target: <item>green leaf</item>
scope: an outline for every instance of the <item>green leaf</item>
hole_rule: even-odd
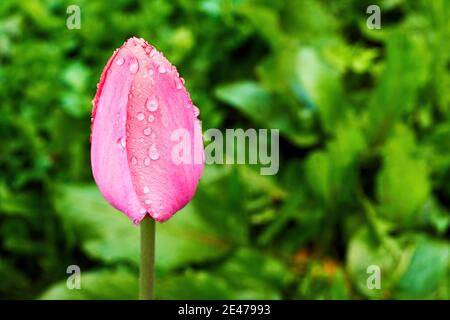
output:
[[[386,218],[399,224],[405,226],[410,226],[424,223],[418,214],[420,213],[419,208],[423,206],[430,193],[430,185],[428,169],[426,161],[419,155],[412,132],[407,128],[402,126],[398,126],[395,131],[395,135],[387,142],[383,152],[383,167],[377,179],[377,192],[378,198],[381,203],[381,211]]]
[[[231,244],[229,240],[215,232],[214,229],[201,218],[192,205],[188,205],[169,220],[163,224],[157,226],[156,237],[156,266],[158,270],[165,271],[183,267],[187,265],[205,263],[222,257],[230,250]]]
[[[395,239],[384,234],[379,239],[364,226],[355,233],[350,242],[347,254],[347,268],[353,283],[360,293],[369,298],[424,299],[438,298],[441,292],[441,298],[447,298],[448,292],[449,248],[448,243],[431,239],[425,235],[417,234],[405,234]],[[369,289],[365,282],[371,274],[367,272],[367,267],[372,265],[380,267],[381,289]]]
[[[91,257],[110,263],[125,261],[139,265],[139,228],[133,224],[125,215],[112,208],[100,194],[96,186],[92,185],[79,186],[67,185],[61,187],[54,201],[59,214],[66,224],[68,229],[72,229],[80,239],[84,251]],[[191,206],[187,206],[168,221],[163,224],[158,224],[156,230],[156,268],[161,271],[166,271],[195,263],[203,262],[218,258],[228,251],[228,243],[219,237],[200,219]]]
[[[295,78],[306,98],[311,101],[318,110],[321,122],[325,130],[331,132],[345,113],[343,111],[343,107],[345,103],[343,99],[343,91],[340,80],[340,73],[325,62],[319,55],[316,49],[309,47],[305,47],[298,50],[295,62]]]
[[[157,299],[167,299],[172,300],[177,299],[181,300],[186,299],[233,299],[233,292],[225,280],[221,278],[202,271],[196,272],[192,271],[188,271],[180,275],[170,275],[156,282],[156,289],[155,291]]]
[[[346,260],[346,268],[354,286],[360,293],[366,297],[376,299],[387,298],[392,294],[391,290],[393,285],[396,281],[395,269],[398,262],[397,252],[391,249],[380,241],[369,231],[367,227],[361,227],[355,233],[348,246]],[[371,273],[368,273],[368,267],[373,265],[379,267],[381,272],[381,289],[370,289],[367,285],[367,281]]]
[[[107,262],[130,261],[137,264],[139,260],[139,229],[131,223],[127,217],[110,206],[102,196],[95,185],[63,185],[58,188],[54,198],[54,203],[58,213],[65,224],[68,230],[72,230],[81,242],[82,248],[87,254],[94,258]]]
[[[216,87],[215,94],[218,99],[226,103],[240,111],[256,124],[262,127],[272,129],[279,129],[280,133],[295,143],[299,144],[303,143],[305,136],[301,134],[298,119],[298,114],[294,114],[287,104],[283,104],[280,99],[277,104],[272,94],[256,82],[248,81],[242,81],[223,85]]]
[[[226,279],[228,283],[238,290],[249,291],[256,289],[261,292],[257,297],[265,297],[266,299],[281,298],[281,292],[293,278],[293,275],[284,263],[267,254],[264,255],[254,250],[247,248],[240,249],[223,264],[217,269],[216,274],[220,275]]]
[[[80,289],[69,289],[66,280],[57,283],[46,290],[39,298],[42,300],[133,300],[138,298],[138,276],[124,269],[110,270],[101,270],[89,271],[85,273],[81,269]]]
[[[429,57],[424,46],[423,42],[419,42],[415,39],[410,37],[404,32],[396,32],[388,39],[387,48],[387,59],[382,73],[378,80],[378,83],[370,99],[368,110],[369,114],[369,140],[374,143],[379,143],[384,141],[388,136],[392,128],[404,113],[411,111],[417,94],[417,90],[427,78],[427,66]],[[421,64],[416,62],[421,60]]]
[[[441,241],[431,240],[421,236],[417,241],[416,249],[410,261],[408,269],[402,276],[395,288],[394,297],[398,299],[437,299],[435,298],[447,299],[449,296],[442,296],[440,297],[436,295],[438,289],[442,288],[448,292],[449,284],[448,271],[450,267],[449,254],[450,256],[450,247],[448,243]]]
[[[282,291],[292,279],[292,275],[285,265],[274,258],[263,255],[251,249],[240,249],[223,264],[211,272],[189,270],[181,274],[176,275],[172,274],[168,274],[160,280],[156,282],[156,295],[158,299],[280,299]]]
[[[320,199],[325,200],[328,205],[334,205],[338,202],[352,202],[358,175],[358,166],[359,158],[366,146],[366,142],[358,123],[355,117],[349,115],[335,127],[335,137],[327,143],[326,150],[322,150],[311,153],[306,162],[305,169],[306,167],[307,180],[311,189]]]
[[[341,266],[331,259],[319,260],[310,259],[305,266],[302,266],[302,270],[307,269],[300,274],[296,295],[297,293],[299,299],[324,299],[328,300],[332,299],[337,300],[349,299],[349,290],[347,286],[346,276]]]
[[[85,65],[79,62],[75,62],[68,65],[62,74],[62,78],[66,85],[74,91],[80,93],[81,93],[87,88],[88,80],[90,74],[89,69],[87,69]]]
[[[211,232],[221,235],[222,239],[227,239],[230,243],[236,245],[244,244],[248,241],[249,231],[249,211],[245,208],[245,204],[242,200],[248,193],[248,189],[237,169],[232,167],[222,168],[218,170],[222,174],[217,174],[213,178],[201,180],[194,199],[193,204],[202,220],[207,222]],[[216,171],[213,166],[205,168],[206,175],[211,171]],[[222,193],[224,189],[228,190],[227,194]]]

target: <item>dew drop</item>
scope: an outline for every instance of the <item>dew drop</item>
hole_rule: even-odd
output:
[[[126,145],[126,140],[125,136],[123,136],[119,138],[117,142],[118,142],[118,144],[121,149],[125,149]]]
[[[182,89],[182,85],[183,86],[180,79],[179,78],[175,78],[175,85],[177,89]]]
[[[133,57],[129,66],[129,71],[133,74],[134,74],[138,71],[139,67],[138,61],[134,58]]]
[[[153,75],[154,73],[153,69],[149,69],[148,71],[149,75]]]
[[[136,165],[137,164],[137,160],[136,157],[132,157],[131,159],[131,163],[132,165]]]
[[[144,160],[144,164],[147,166],[150,165],[150,158],[145,158]]]
[[[145,117],[144,113],[140,112],[139,114],[138,112],[137,119],[140,121],[142,121]]]
[[[150,111],[152,112],[157,110],[158,106],[158,100],[157,102],[156,97],[153,97],[148,100],[147,100],[146,104],[146,108]]]
[[[146,134],[146,136],[150,135],[151,131],[151,129],[149,128],[145,128],[143,132],[145,136]]]
[[[154,121],[154,117],[151,113],[148,117],[148,122],[150,123]]]
[[[148,186],[145,186],[143,189],[144,194],[148,194],[150,190]]]
[[[144,207],[140,207],[139,212],[141,214],[145,214],[147,211]]]
[[[156,160],[159,159],[159,154],[155,144],[153,143],[151,147],[149,149],[149,155],[152,160]]]
[[[200,113],[199,108],[195,106],[194,107],[194,114],[196,118]]]
[[[161,65],[161,66],[158,67],[158,72],[162,74],[166,73],[167,71],[165,67]]]
[[[145,204],[150,205],[151,204],[151,200],[147,199],[143,202],[145,202]]]
[[[124,61],[124,58],[121,57],[117,59],[116,64],[119,66],[123,65]]]

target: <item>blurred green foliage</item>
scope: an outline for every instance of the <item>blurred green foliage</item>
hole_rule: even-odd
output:
[[[292,299],[449,299],[450,116],[450,0],[424,1],[388,0],[376,1],[381,8],[382,30],[368,30],[366,8],[375,1],[346,0],[340,1],[223,0],[131,1],[2,0],[0,10],[0,298],[84,299],[137,298],[138,252],[138,229],[123,215],[110,208],[92,181],[89,158],[90,104],[103,66],[114,50],[132,35],[144,38],[161,50],[179,69],[195,103],[200,107],[203,128],[279,128],[281,136],[281,171],[275,176],[261,176],[254,166],[207,165],[194,201],[169,221],[157,226],[157,298]],[[68,290],[66,268],[74,263],[82,269],[82,290]],[[81,7],[81,30],[66,29],[66,8],[72,3]],[[381,290],[367,289],[369,265],[381,266]]]

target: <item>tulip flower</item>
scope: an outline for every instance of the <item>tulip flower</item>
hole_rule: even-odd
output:
[[[168,219],[187,204],[192,199],[204,166],[203,147],[200,124],[197,118],[199,111],[193,104],[181,78],[176,69],[162,54],[144,40],[132,37],[122,47],[115,51],[103,70],[93,103],[91,143],[91,165],[94,178],[102,194],[111,205],[128,216],[136,224],[141,224],[141,256],[145,256],[141,263],[141,268],[153,268],[153,252],[149,255],[148,250],[152,251],[154,236],[154,220],[162,222]],[[174,161],[173,150],[178,142],[173,133],[179,130],[187,134],[187,139],[181,145],[198,161]],[[144,286],[153,279],[140,279],[148,282]]]

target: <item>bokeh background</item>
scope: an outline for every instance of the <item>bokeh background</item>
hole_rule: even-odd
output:
[[[125,216],[112,209],[100,195],[91,177],[89,151],[91,101],[101,72],[109,56],[131,35],[145,38],[165,54],[184,77],[194,103],[200,107],[203,128],[278,128],[280,132],[280,172],[274,176],[260,176],[258,167],[243,165],[207,165],[193,202],[166,223],[157,225],[156,298],[296,299],[449,299],[450,123],[450,0],[325,1],[236,0],[118,1],[1,0],[0,13],[0,299],[133,299],[137,297],[139,230]],[[381,30],[368,30],[366,8],[373,3],[381,7]],[[82,271],[81,290],[67,290],[67,266],[78,265]],[[81,8],[81,30],[68,30],[66,8],[73,3]],[[366,285],[368,265],[381,266],[381,290],[370,290]]]

